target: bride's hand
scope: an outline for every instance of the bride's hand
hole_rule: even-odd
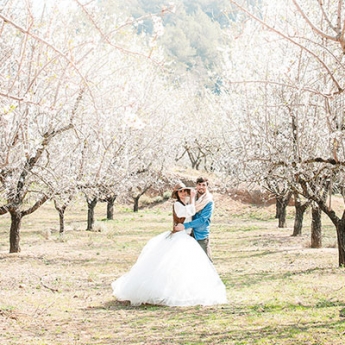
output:
[[[184,230],[184,227],[182,223],[180,223],[175,226],[174,227],[174,232],[176,232]]]

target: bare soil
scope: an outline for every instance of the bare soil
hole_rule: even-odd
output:
[[[86,231],[86,205],[76,203],[67,213],[66,232],[62,238],[58,232],[58,217],[51,202],[24,220],[21,235],[21,254],[8,254],[9,219],[7,215],[0,217],[0,345],[43,345],[140,344],[342,344],[345,333],[345,270],[338,267],[335,230],[327,219],[323,217],[323,248],[315,250],[309,247],[310,215],[306,215],[302,237],[292,237],[293,207],[288,208],[288,228],[278,230],[274,206],[260,207],[235,201],[225,195],[215,194],[216,209],[212,226],[212,244],[214,264],[227,288],[229,304],[211,307],[172,308],[157,306],[132,307],[125,303],[120,303],[113,298],[110,284],[131,267],[148,239],[171,226],[171,201],[133,213],[127,206],[117,204],[113,221],[105,221],[106,204],[99,204],[96,210],[97,222],[95,232]],[[336,201],[340,213],[342,206],[341,201]]]

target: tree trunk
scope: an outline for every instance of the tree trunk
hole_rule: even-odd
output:
[[[138,212],[139,208],[139,200],[141,195],[139,195],[133,198],[134,199],[134,203],[133,210],[134,212]]]
[[[302,231],[304,215],[305,211],[306,211],[310,204],[310,202],[306,202],[303,204],[297,194],[294,195],[295,205],[295,216],[294,227],[292,236],[300,236],[302,235]]]
[[[60,207],[59,208],[58,204],[56,200],[54,200],[54,204],[55,208],[58,212],[59,216],[59,225],[60,227],[59,232],[61,236],[63,234],[65,229],[64,224],[64,214],[67,207],[67,205],[66,204]]]
[[[311,234],[311,248],[321,248],[322,246],[322,233],[321,214],[321,210],[318,205],[312,205],[312,213]]]
[[[15,211],[10,211],[11,216],[10,237],[10,253],[18,253],[21,251],[20,244],[20,230],[21,226],[22,216],[21,212],[14,210]]]
[[[291,195],[291,193],[286,194],[288,195],[283,196],[277,195],[276,198],[276,218],[278,218],[278,227],[281,228],[285,228],[286,226],[286,214],[287,206],[289,202]]]
[[[151,189],[152,184],[148,185],[143,188],[141,188],[141,192],[135,196],[132,195],[132,197],[134,201],[133,211],[136,212],[138,212],[139,208],[139,201],[140,197],[146,193],[149,189],[150,187]]]
[[[58,210],[59,218],[59,224],[60,226],[59,231],[60,235],[64,233],[65,229],[64,224],[64,217],[65,209],[67,208],[61,208]]]
[[[343,215],[343,218],[338,222],[336,227],[337,235],[338,248],[339,260],[339,267],[345,267],[345,220]]]
[[[85,230],[92,231],[94,226],[95,221],[94,214],[95,208],[97,204],[97,198],[95,198],[91,200],[87,199],[88,209],[87,227],[87,229]]]
[[[283,212],[280,213],[278,221],[278,228],[286,228],[286,208],[284,208]]]
[[[302,230],[304,215],[305,210],[301,207],[296,205],[295,208],[295,214],[294,227],[292,236],[301,236],[302,234]]]
[[[109,197],[106,199],[107,203],[107,220],[113,220],[114,218],[114,203],[116,199],[117,196],[111,196],[113,197]]]

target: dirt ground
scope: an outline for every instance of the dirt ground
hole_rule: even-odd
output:
[[[303,235],[298,238],[291,237],[293,220],[293,207],[288,211],[288,228],[277,229],[274,217],[274,206],[259,207],[232,200],[225,195],[215,195],[216,207],[214,218],[212,244],[215,266],[227,287],[229,304],[211,307],[172,308],[153,306],[133,307],[116,301],[111,294],[111,282],[127,271],[133,264],[147,240],[171,225],[171,205],[169,201],[151,208],[141,210],[135,214],[127,207],[117,207],[114,221],[105,221],[105,204],[97,206],[96,214],[97,218],[96,231],[92,232],[85,231],[86,206],[74,205],[68,213],[65,236],[61,237],[58,232],[58,218],[52,204],[47,204],[23,222],[21,237],[22,252],[18,254],[8,254],[8,240],[9,218],[5,216],[0,217],[0,345],[38,345],[145,344],[339,344],[345,333],[344,320],[341,313],[345,311],[345,272],[337,267],[337,251],[334,230],[329,222],[324,221],[324,248],[316,251],[309,248],[308,217]]]

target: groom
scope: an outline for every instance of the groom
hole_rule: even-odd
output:
[[[193,228],[192,235],[197,241],[205,252],[212,262],[211,256],[209,240],[210,226],[211,218],[214,208],[214,204],[212,194],[208,190],[208,179],[204,177],[199,177],[196,182],[196,189],[197,193],[195,205],[196,209],[196,213],[193,217],[193,221],[185,223],[181,223],[175,226],[174,231],[180,231],[189,228]]]

